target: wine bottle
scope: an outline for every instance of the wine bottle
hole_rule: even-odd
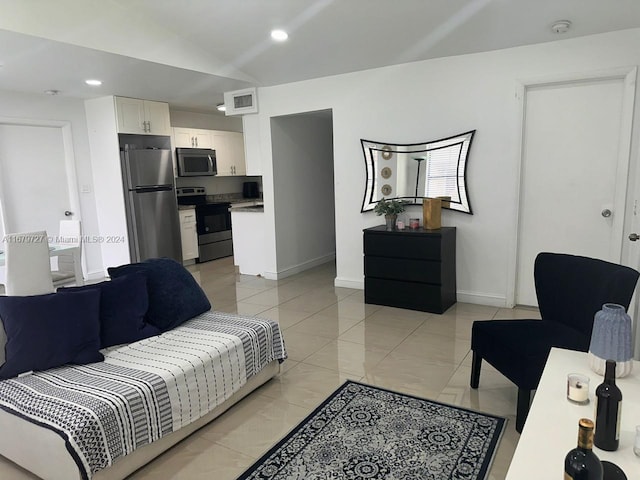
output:
[[[605,373],[604,382],[596,388],[596,410],[594,444],[600,449],[608,451],[615,451],[619,445],[620,423],[622,393],[615,383],[615,378],[616,362],[612,360],[607,360]]]
[[[594,424],[591,419],[583,418],[579,420],[579,430],[577,447],[568,452],[565,458],[564,475],[564,480],[603,480],[603,468],[601,462],[592,450],[594,433]]]

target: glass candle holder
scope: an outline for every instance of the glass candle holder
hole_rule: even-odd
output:
[[[567,398],[570,402],[583,405],[589,403],[589,386],[590,378],[584,375],[576,373],[571,373],[567,375]]]

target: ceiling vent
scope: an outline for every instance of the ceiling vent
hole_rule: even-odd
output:
[[[258,113],[257,96],[256,88],[250,88],[224,93],[224,102],[226,109],[225,113],[227,116]]]

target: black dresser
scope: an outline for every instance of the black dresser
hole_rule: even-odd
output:
[[[442,313],[456,302],[456,227],[443,227],[437,230],[411,229],[387,231],[385,225],[364,229],[365,303],[390,306],[436,313]]]

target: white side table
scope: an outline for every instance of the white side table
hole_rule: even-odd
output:
[[[562,479],[565,455],[577,445],[578,427],[578,420],[583,417],[594,419],[595,398],[595,389],[604,379],[589,369],[586,353],[553,348],[548,359],[538,388],[505,480],[519,480]],[[623,393],[620,441],[619,449],[614,452],[607,452],[594,447],[594,451],[599,458],[617,464],[625,473],[629,480],[640,479],[640,457],[634,456],[633,449],[635,434],[635,425],[640,424],[640,362],[635,361],[632,373],[628,376],[615,381]],[[569,402],[566,398],[566,377],[568,373],[582,373],[590,377],[590,403],[586,405],[577,405]]]

